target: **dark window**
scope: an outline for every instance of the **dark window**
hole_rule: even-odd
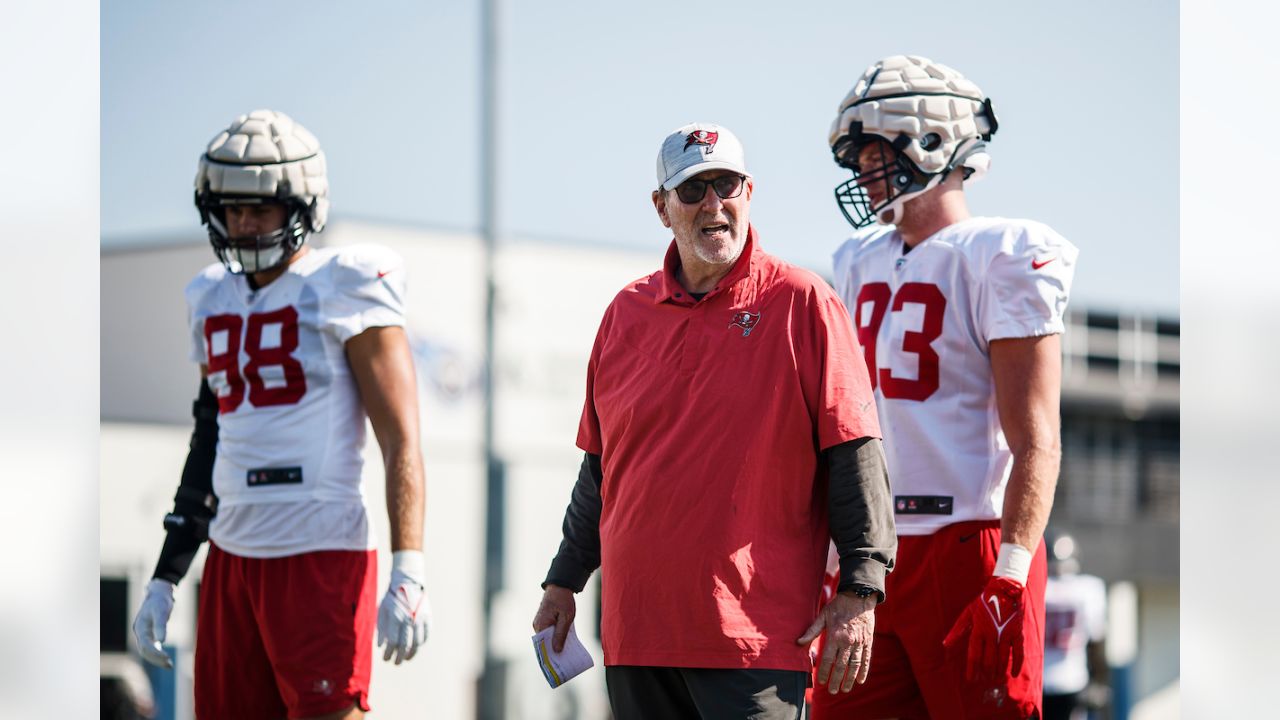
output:
[[[1087,355],[1087,366],[1090,370],[1103,369],[1118,372],[1120,365],[1118,357],[1093,355]]]
[[[128,581],[120,578],[100,578],[100,652],[126,652],[129,623],[128,602]]]
[[[1120,318],[1117,314],[1101,312],[1091,311],[1086,314],[1086,323],[1089,327],[1118,330],[1120,327]]]
[[[1156,322],[1156,333],[1164,335],[1180,336],[1180,320],[1174,319],[1158,319]]]

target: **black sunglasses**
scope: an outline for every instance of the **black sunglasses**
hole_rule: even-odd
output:
[[[707,187],[711,186],[718,197],[723,200],[734,198],[740,195],[744,184],[745,177],[741,175],[724,175],[711,180],[700,180],[694,179],[686,181],[675,188],[676,194],[684,204],[693,204],[701,202],[705,196]]]

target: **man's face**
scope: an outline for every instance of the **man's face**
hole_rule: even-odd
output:
[[[682,254],[691,253],[704,263],[715,265],[731,264],[736,261],[744,246],[748,231],[750,201],[754,186],[750,178],[741,181],[744,185],[736,197],[721,199],[710,183],[717,178],[738,176],[733,171],[712,170],[695,175],[684,182],[703,181],[708,182],[701,200],[693,203],[686,203],[680,199],[675,189],[654,192],[654,202],[664,226],[671,228]]]
[[[858,155],[858,163],[861,170],[858,176],[858,186],[865,188],[874,208],[889,199],[887,195],[889,188],[882,168],[895,162],[898,154],[886,140],[876,138],[867,143],[860,148]]]
[[[260,204],[230,205],[225,208],[227,232],[231,238],[260,236],[272,233],[283,228],[287,218],[287,208],[281,203],[269,202]]]

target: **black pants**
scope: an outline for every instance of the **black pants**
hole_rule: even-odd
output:
[[[615,720],[799,720],[804,706],[804,695],[809,679],[808,673],[782,670],[708,669],[632,666],[607,666],[605,670],[609,698]]]
[[[1079,702],[1080,693],[1071,693],[1069,694],[1057,695],[1045,694],[1043,700],[1043,720],[1072,720]],[[1084,711],[1080,711],[1079,716],[1085,716]]]

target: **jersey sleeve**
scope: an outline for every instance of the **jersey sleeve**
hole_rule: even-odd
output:
[[[326,320],[341,342],[345,343],[371,327],[405,326],[406,268],[402,258],[391,250],[378,246],[368,245],[345,248],[336,256],[333,278],[333,293],[327,307],[329,316]]]
[[[202,309],[214,288],[225,274],[225,269],[219,264],[214,264],[207,267],[188,284],[184,291],[187,307],[189,335],[188,358],[195,363],[203,366],[208,363],[204,332],[204,318],[206,314]]]
[[[801,371],[806,394],[815,393],[809,402],[813,411],[819,451],[848,441],[865,437],[881,437],[874,397],[865,360],[852,328],[848,312],[843,304],[821,279],[815,277],[809,310],[810,341],[807,352],[814,355]],[[808,372],[817,372],[816,378],[803,378]]]
[[[1078,250],[1070,243],[1047,226],[1024,221],[1007,227],[999,237],[998,245],[991,248],[977,293],[978,322],[987,341],[1008,338],[1030,337],[1061,333],[1065,329],[1063,317],[1067,306]]]

